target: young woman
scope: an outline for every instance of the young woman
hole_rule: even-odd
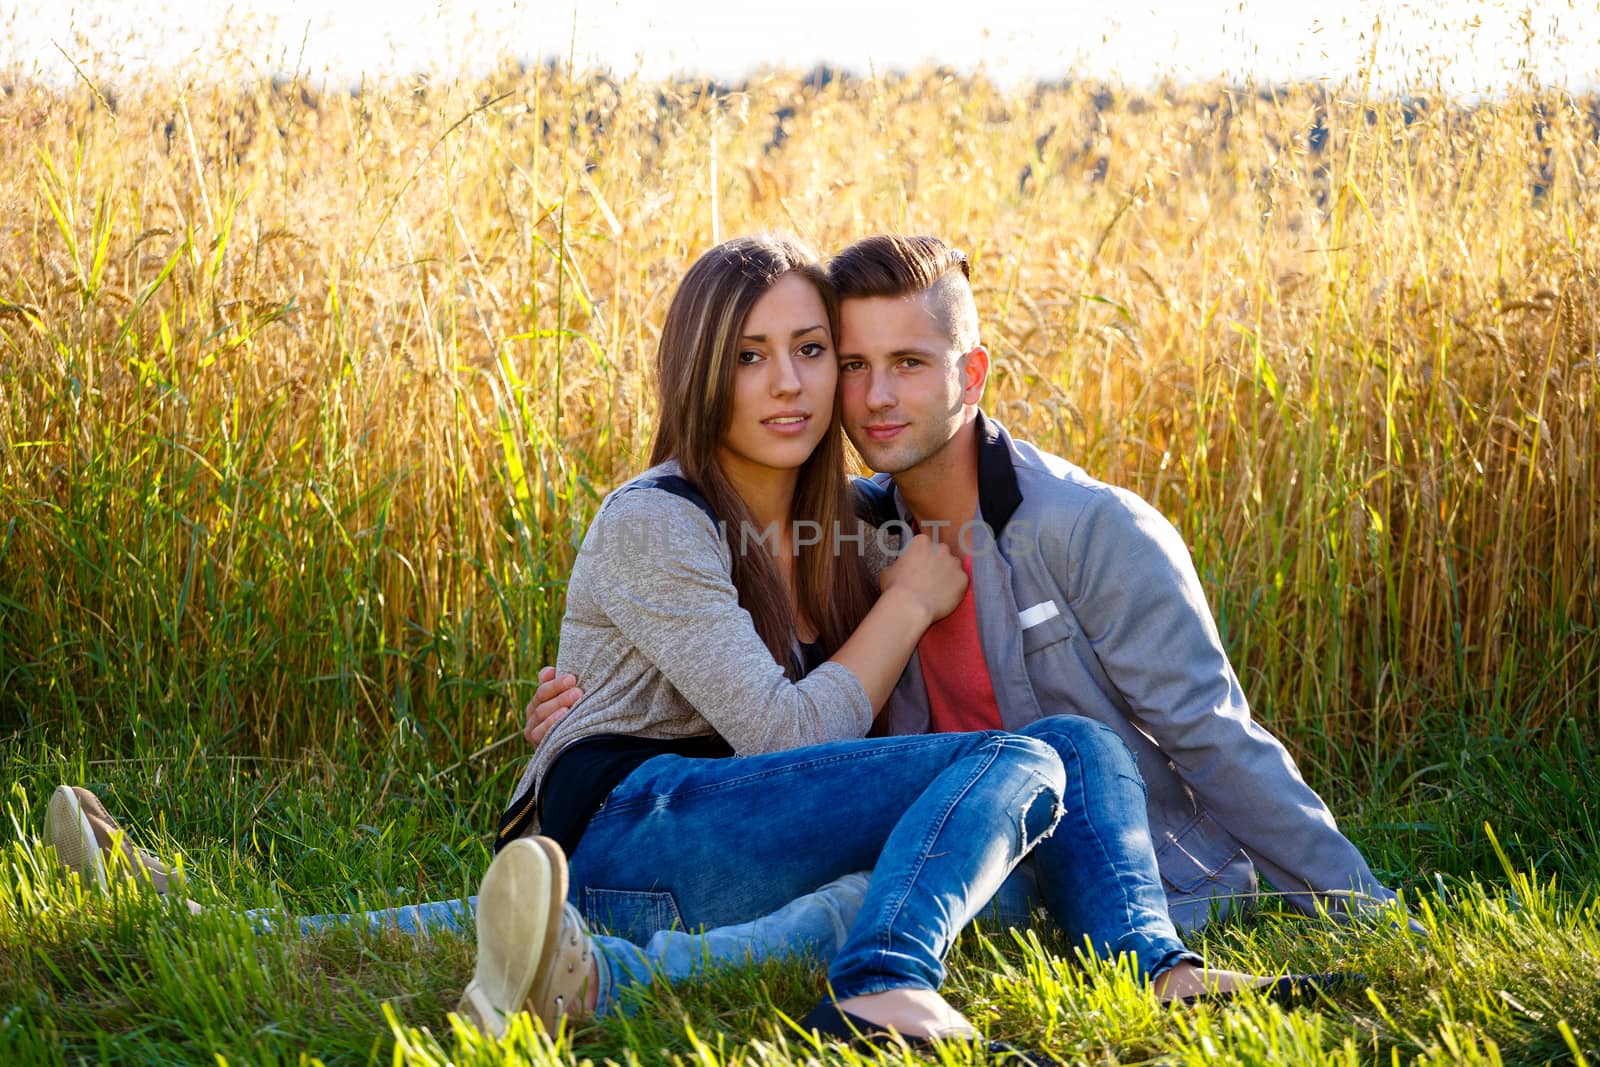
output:
[[[669,307],[658,352],[658,424],[651,469],[607,498],[588,533],[569,581],[558,668],[592,683],[584,698],[539,744],[501,829],[501,850],[479,900],[480,966],[464,1005],[491,1029],[525,1004],[550,1022],[588,978],[604,983],[575,914],[528,920],[528,895],[565,896],[561,852],[571,855],[571,897],[589,921],[638,939],[663,926],[710,927],[750,920],[850,871],[873,871],[865,900],[829,970],[831,997],[806,1022],[827,1033],[868,1026],[922,1038],[971,1034],[971,1025],[937,995],[944,953],[1022,855],[1055,825],[1067,772],[1051,745],[1000,732],[861,739],[928,624],[952,610],[966,588],[959,562],[921,536],[881,576],[882,594],[873,599],[867,548],[874,538],[854,520],[835,411],[834,307],[825,276],[809,252],[786,238],[737,239],[713,249],[692,266]],[[1177,940],[1162,902],[1159,916],[1135,915],[1153,976],[1200,962]],[[1105,848],[1149,850],[1148,836],[1094,832],[1094,817],[1128,823],[1125,811],[1090,811],[1055,830],[1084,835],[1086,862],[1118,864]],[[1136,782],[1131,759],[1115,737],[1064,721],[1075,749],[1105,749],[1092,760]]]
[[[732,240],[703,255],[688,271],[667,312],[658,354],[659,418],[651,470],[610,495],[592,525],[570,576],[560,650],[562,667],[600,682],[536,752],[503,835],[512,839],[536,825],[571,855],[572,894],[590,918],[618,933],[640,928],[640,911],[694,928],[752,920],[833,878],[871,868],[872,887],[828,975],[838,1009],[917,1037],[972,1030],[938,995],[943,957],[957,934],[1031,845],[1056,825],[1064,773],[1058,756],[1042,742],[1000,733],[862,740],[927,625],[956,607],[966,578],[950,553],[924,538],[882,573],[876,598],[844,469],[842,437],[835,416],[834,307],[817,258],[790,239],[765,237]],[[480,932],[495,921],[487,890],[480,897]]]

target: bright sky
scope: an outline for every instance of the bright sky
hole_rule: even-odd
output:
[[[447,77],[507,54],[525,59],[572,55],[580,65],[655,75],[684,72],[731,78],[763,65],[807,68],[821,61],[862,73],[910,66],[928,60],[963,69],[981,68],[1002,81],[1072,74],[1146,83],[1169,73],[1181,79],[1341,79],[1356,75],[1375,48],[1379,81],[1388,89],[1431,90],[1442,70],[1445,89],[1464,95],[1502,87],[1530,68],[1542,83],[1580,89],[1600,84],[1600,0],[1423,0],[1301,0],[1035,0],[1014,3],[952,0],[873,4],[867,0],[811,0],[774,4],[743,0],[196,0],[0,0],[0,67],[37,71],[54,81],[74,77],[67,56],[97,79],[115,83],[151,66],[202,69],[216,55],[239,51],[261,74],[284,73],[337,81],[422,71]]]

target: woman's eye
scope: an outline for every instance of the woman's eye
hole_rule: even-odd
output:
[[[812,358],[823,355],[826,351],[825,347],[819,342],[809,342],[801,347],[798,354],[805,357]]]
[[[760,353],[752,350],[746,350],[738,353],[737,362],[741,364],[751,364],[757,362],[762,358]]]

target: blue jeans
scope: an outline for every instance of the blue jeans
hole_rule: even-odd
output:
[[[1081,716],[1058,715],[1031,722],[1017,733],[1045,742],[1059,755],[1066,773],[1062,820],[1054,834],[1037,845],[1028,857],[1037,900],[1074,945],[1091,947],[1096,954],[1110,958],[1130,954],[1140,973],[1153,977],[1180,961],[1201,962],[1183,943],[1170,917],[1148,824],[1146,792],[1132,753],[1111,727]]]
[[[1075,944],[1090,943],[1099,954],[1131,953],[1141,972],[1154,976],[1180,960],[1200,961],[1186,950],[1169,920],[1146,821],[1144,790],[1130,753],[1113,730],[1082,717],[1062,716],[1040,720],[1020,732],[1049,744],[1064,766],[1063,819],[1007,879],[979,914],[1005,925],[1028,927],[1035,909],[1042,907]],[[596,934],[601,1015],[623,1004],[627,988],[689,977],[711,966],[779,954],[803,954],[829,961],[843,949],[864,897],[867,875],[857,873],[800,895],[759,919],[688,934],[674,893],[658,889],[611,890],[592,887],[576,896]],[[459,931],[476,904],[474,898],[343,916],[313,916],[298,920],[303,931],[335,924],[358,924],[424,934],[430,930]]]
[[[440,932],[459,933],[475,919],[477,896],[464,899],[453,899],[350,914],[324,914],[298,917],[294,921],[303,935],[340,927],[363,927],[372,931],[393,930],[410,935],[424,935]],[[252,920],[258,932],[273,932],[283,917],[276,909],[251,909],[244,914]]]
[[[749,922],[787,904],[828,880],[871,867],[872,879],[858,915],[828,971],[833,995],[841,999],[898,988],[937,989],[944,979],[943,958],[964,926],[990,898],[1017,862],[1057,824],[1064,784],[1062,762],[1048,743],[1012,734],[990,732],[842,741],[776,753],[717,760],[660,755],[639,766],[609,794],[571,857],[573,900],[591,923],[637,943],[661,928],[717,927]]]
[[[1130,956],[1138,972],[1152,978],[1179,962],[1203,962],[1182,941],[1169,915],[1148,826],[1145,790],[1131,752],[1112,729],[1091,719],[1059,715],[1034,722],[1017,733],[1047,743],[1061,760],[1065,774],[1061,821],[1010,875],[978,915],[1007,925],[1026,928],[1040,907],[1075,946],[1086,946],[1102,957]],[[818,915],[848,915],[860,899],[859,883],[843,879],[796,899],[791,906],[747,926],[706,930],[707,943],[696,947],[692,939],[677,950],[736,961],[771,944],[799,947],[828,960],[831,945]],[[673,893],[662,889],[624,891],[590,888],[579,899],[592,923],[611,926],[624,936],[619,951],[636,961],[642,954],[631,942],[647,943],[667,980],[682,974],[680,958],[669,954],[654,939],[657,931],[685,925]],[[648,969],[634,968],[626,977],[629,982],[648,982]]]

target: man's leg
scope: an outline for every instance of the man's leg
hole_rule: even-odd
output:
[[[868,874],[861,872],[842,877],[754,921],[695,932],[668,930],[656,932],[644,946],[602,933],[593,934],[599,963],[597,1015],[630,1010],[629,990],[699,976],[723,965],[739,965],[758,959],[782,956],[811,958],[826,965],[844,944],[868,889]]]
[[[1063,715],[1038,720],[1017,732],[1048,743],[1060,756],[1067,775],[1063,817],[1055,832],[1029,854],[1040,899],[1053,919],[1074,944],[1090,943],[1096,953],[1113,958],[1123,953],[1131,953],[1141,973],[1153,977],[1180,962],[1200,963],[1200,958],[1185,947],[1170,918],[1147,821],[1145,789],[1130,751],[1113,729],[1086,717]]]

